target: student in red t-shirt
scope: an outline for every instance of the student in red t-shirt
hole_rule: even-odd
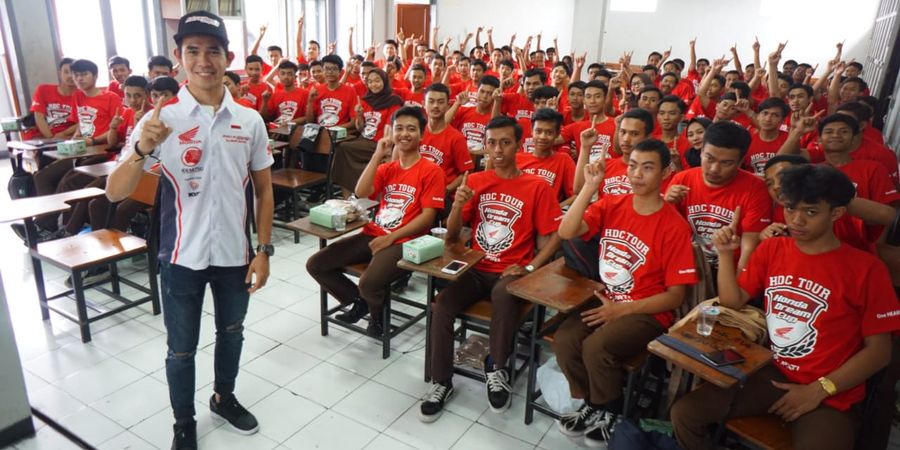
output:
[[[306,108],[306,121],[328,127],[334,126],[348,128],[351,124],[351,115],[355,108],[357,96],[353,88],[340,82],[340,72],[343,67],[343,61],[339,56],[331,54],[325,56],[321,60],[325,78],[325,83],[313,87],[310,91]]]
[[[492,304],[490,331],[490,351],[485,363],[486,391],[491,410],[500,413],[509,408],[512,390],[506,364],[518,324],[517,317],[522,301],[507,292],[507,285],[550,261],[559,246],[559,238],[556,232],[562,213],[549,185],[538,177],[522,173],[515,165],[515,155],[521,145],[521,128],[510,117],[494,117],[487,127],[486,147],[494,169],[470,174],[457,190],[448,221],[447,244],[459,243],[463,224],[472,226],[472,248],[486,253],[484,258],[439,294],[434,304],[430,333],[432,349],[431,369],[432,385],[420,405],[420,421],[431,422],[437,420],[453,392],[453,327],[456,316],[468,306],[489,296]]]
[[[716,114],[716,105],[722,93],[725,89],[726,80],[720,73],[726,62],[723,60],[716,60],[707,73],[703,77],[697,90],[697,94],[689,108],[688,114],[688,118],[701,117],[714,118]]]
[[[232,71],[226,71],[223,77],[223,83],[235,102],[254,111],[258,111],[255,104],[246,98],[241,97],[241,80],[239,75]]]
[[[658,126],[654,129],[653,136],[661,141],[670,149],[673,173],[689,167],[684,160],[684,155],[690,147],[690,143],[685,133],[678,134],[678,128],[682,121],[687,108],[684,102],[678,97],[674,95],[667,95],[660,99],[657,107],[656,120]]]
[[[135,124],[152,108],[149,101],[149,82],[142,76],[129,76],[121,86],[125,95],[125,108],[119,107],[116,114],[111,121],[107,135],[107,143],[110,148],[127,147],[127,143]]]
[[[856,120],[859,125],[859,133],[855,134],[853,140],[853,148],[851,151],[851,157],[855,160],[870,160],[878,163],[886,169],[891,179],[892,183],[896,186],[900,186],[900,173],[898,173],[898,166],[897,157],[893,150],[890,149],[874,140],[866,139],[864,130],[871,127],[870,121],[871,117],[871,110],[857,101],[843,104],[836,108],[836,114],[841,114],[848,115]]]
[[[572,153],[576,160],[581,159],[583,155],[588,158],[591,163],[597,160],[604,152],[609,156],[613,156],[612,145],[616,131],[616,124],[614,119],[607,117],[605,112],[606,98],[608,94],[607,85],[598,80],[592,80],[586,84],[584,91],[584,103],[587,114],[584,120],[565,126],[556,142],[558,145],[565,144],[569,145]],[[592,125],[598,134],[598,138],[586,153],[582,151],[581,134]],[[576,182],[575,192],[580,189]],[[579,173],[576,169],[576,180]]]
[[[241,84],[242,89],[245,90],[243,97],[253,104],[253,109],[259,111],[263,104],[263,94],[267,92],[271,93],[272,89],[270,85],[261,79],[263,62],[262,58],[256,55],[250,55],[245,60],[245,72],[248,77],[247,81]]]
[[[132,72],[129,60],[120,56],[114,56],[108,60],[108,68],[111,79],[106,89],[108,91],[114,93],[123,99],[125,96],[122,85]]]
[[[88,146],[106,144],[106,134],[110,123],[118,108],[122,103],[122,99],[115,94],[103,91],[96,87],[96,82],[98,71],[96,64],[87,60],[77,60],[71,64],[71,68],[78,91],[74,94],[76,110],[72,112],[74,117],[79,123],[79,127],[74,136],[83,138]]]
[[[309,79],[309,84],[321,83],[325,83],[326,79],[324,71],[324,66],[322,62],[317,60],[309,63]]]
[[[426,75],[426,69],[423,65],[416,64],[411,67],[407,76],[410,87],[409,89],[395,89],[397,95],[404,99],[404,106],[411,106],[423,108],[425,101],[425,91],[427,86],[425,85]]]
[[[305,124],[307,115],[304,109],[308,103],[309,91],[303,88],[297,87],[296,81],[297,65],[289,60],[282,60],[278,65],[277,71],[280,84],[282,88],[279,92],[272,93],[265,91],[262,95],[263,101],[258,111],[265,121],[279,126],[291,123],[298,125]]]
[[[500,63],[499,75],[498,79],[500,79],[501,87],[505,93],[513,93],[517,91],[520,85],[520,77],[521,73],[517,71],[514,63],[510,60],[503,59]]]
[[[789,133],[781,130],[781,126],[789,109],[788,105],[780,98],[771,97],[760,103],[755,119],[759,127],[751,129],[751,144],[743,162],[742,168],[759,176],[763,176],[765,166],[768,160],[781,152],[782,147],[788,139]]]
[[[558,101],[561,93],[554,87],[550,86],[541,86],[534,90],[529,99],[535,110],[543,108],[558,109]],[[530,116],[518,118],[517,121],[523,129],[523,143],[522,152],[532,152],[534,146],[532,134],[531,114]],[[489,169],[490,160],[486,162]],[[563,149],[563,146],[558,146],[557,149]],[[495,91],[495,95],[499,95],[499,91]],[[496,106],[494,111],[496,114]]]
[[[853,449],[857,418],[852,409],[864,399],[866,380],[888,364],[891,357],[891,333],[900,329],[900,310],[888,270],[876,257],[841,243],[833,232],[833,223],[845,213],[854,191],[851,181],[837,170],[826,166],[802,165],[785,169],[781,175],[781,192],[786,204],[785,214],[791,237],[766,239],[756,250],[745,268],[737,275],[731,257],[742,241],[737,224],[732,223],[716,231],[713,242],[721,263],[718,279],[719,302],[725,307],[739,309],[752,298],[764,296],[770,346],[775,355],[773,363],[750,376],[739,393],[705,385],[679,400],[672,409],[672,420],[679,443],[688,450],[713,448],[710,428],[723,418],[775,414],[790,424],[794,447],[808,449]]]
[[[589,119],[589,115],[584,105],[584,93],[587,83],[583,81],[575,81],[569,84],[567,93],[568,103],[568,108],[559,111],[563,114],[563,127],[573,123]]]
[[[517,121],[523,118],[530,118],[535,109],[532,99],[535,90],[545,85],[546,79],[546,73],[541,69],[530,69],[523,75],[523,88],[522,92],[508,93],[502,93],[499,104],[495,102],[495,116],[501,114],[512,118]],[[500,96],[496,91],[494,94],[495,98]]]
[[[672,206],[664,202],[660,194],[661,184],[671,171],[669,150],[658,139],[639,143],[630,154],[627,173],[635,192],[621,196],[606,196],[591,205],[591,199],[605,180],[605,158],[585,167],[583,176],[586,182],[560,224],[560,238],[595,242],[599,263],[595,278],[605,283],[605,292],[594,291],[596,298],[583,313],[570,315],[557,330],[553,346],[559,364],[568,381],[572,397],[584,399],[585,403],[579,410],[562,416],[557,424],[561,433],[572,437],[583,436],[589,447],[602,447],[624,406],[622,391],[625,382],[622,364],[630,358],[644,351],[647,345],[674,323],[673,310],[682,305],[687,286],[697,282],[690,227]]]
[[[566,93],[572,76],[572,68],[563,62],[558,62],[553,64],[550,74],[550,85],[562,93]],[[559,110],[564,112],[568,107],[568,99],[567,95],[561,95],[559,103]]]
[[[665,195],[665,200],[676,205],[677,209],[686,217],[693,230],[695,239],[701,247],[710,264],[715,270],[718,266],[717,254],[712,246],[712,234],[718,229],[730,225],[737,209],[741,208],[743,214],[739,227],[742,236],[740,258],[737,268],[741,269],[745,267],[753,251],[759,243],[759,233],[771,222],[772,206],[764,183],[761,179],[746,171],[740,170],[740,165],[749,147],[750,136],[746,129],[732,122],[716,122],[705,129],[703,149],[701,155],[701,167],[682,171],[674,175]]]
[[[655,117],[658,111],[659,103],[662,97],[661,91],[657,87],[650,85],[652,86],[646,86],[640,91],[636,107],[644,109],[651,113],[655,121]]]
[[[383,332],[391,332],[384,329],[383,303],[386,285],[406,274],[396,266],[402,255],[402,243],[424,234],[432,227],[438,212],[444,207],[444,183],[441,169],[418,153],[419,141],[427,121],[419,108],[403,107],[396,112],[392,126],[379,141],[369,163],[359,179],[355,189],[356,196],[365,197],[381,202],[375,220],[365,225],[361,233],[338,240],[309,258],[306,265],[308,273],[343,305],[353,305],[349,310],[335,317],[339,320],[354,324],[370,312],[371,316],[367,329],[368,335],[380,338]],[[345,276],[343,269],[346,265],[368,262],[367,268],[360,277],[358,286]],[[398,160],[386,163],[381,162],[393,152],[398,153]]]
[[[388,75],[383,70],[375,68],[369,71],[365,79],[367,87],[367,92],[355,106],[353,122],[354,127],[360,134],[359,138],[346,140],[338,144],[335,150],[332,172],[333,182],[341,186],[345,198],[349,196],[371,158],[372,153],[376,147],[376,143],[381,140],[386,126],[391,124],[393,115],[403,106],[403,100],[398,96],[394,94],[390,86]]]
[[[569,205],[575,199],[573,191],[575,164],[567,153],[554,151],[554,143],[560,132],[563,116],[551,108],[539,108],[531,118],[533,147],[531,152],[520,152],[516,154],[516,164],[519,169],[528,174],[537,175],[546,181],[553,189],[556,198],[562,207]]]
[[[477,101],[475,107],[466,107],[462,106],[468,99],[468,93],[462,92],[457,97],[457,101],[451,106],[446,115],[447,121],[464,135],[470,153],[483,154],[484,147],[485,129],[492,116],[493,97],[494,91],[500,89],[500,81],[494,76],[484,76],[479,84],[477,95]]]
[[[446,190],[449,195],[453,193],[462,181],[463,174],[474,169],[472,158],[468,150],[466,138],[462,133],[447,122],[446,115],[449,109],[449,99],[450,91],[448,87],[439,83],[431,85],[426,91],[424,108],[428,118],[428,124],[423,135],[419,150],[423,157],[433,161],[444,170],[446,181]]]
[[[33,94],[30,110],[34,114],[36,127],[22,132],[22,139],[27,140],[41,138],[48,139],[52,138],[63,139],[70,137],[75,133],[78,121],[73,119],[72,114],[74,110],[74,94],[77,89],[70,67],[74,60],[70,58],[63,58],[58,65],[59,85],[45,84],[38,85]]]

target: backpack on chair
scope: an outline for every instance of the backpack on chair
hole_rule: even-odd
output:
[[[11,199],[16,199],[32,197],[36,196],[36,188],[33,175],[24,169],[23,162],[23,154],[20,153],[15,156],[14,168],[13,173],[8,182],[8,192]]]

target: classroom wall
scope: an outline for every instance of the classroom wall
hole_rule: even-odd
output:
[[[656,13],[607,11],[601,57],[606,61],[616,61],[625,50],[634,50],[633,64],[643,64],[651,51],[664,51],[670,44],[674,46],[672,56],[689,60],[689,41],[696,36],[698,57],[716,58],[728,53],[734,42],[738,42],[738,52],[743,64],[753,63],[751,44],[758,35],[762,46],[761,55],[763,62],[779,41],[788,40],[783,60],[790,59],[820,65],[819,74],[823,72],[826,61],[834,57],[835,43],[845,40],[843,58],[864,62],[879,0],[858,0],[848,3],[843,0],[750,0],[717,2],[706,0],[658,0]]]
[[[31,95],[38,84],[58,82],[56,70],[57,50],[52,37],[54,32],[51,28],[49,0],[38,1],[34,0],[6,0],[5,5],[5,16],[11,23],[6,25],[7,43],[19,46],[13,62],[19,107],[23,113],[28,111],[31,101]]]
[[[576,0],[555,0],[549,2],[545,0],[436,0],[437,24],[440,28],[439,35],[441,39],[449,35],[454,38],[453,44],[458,45],[468,32],[474,32],[478,26],[492,27],[496,46],[508,45],[511,33],[517,33],[516,44],[520,47],[524,45],[527,35],[542,32],[542,48],[553,46],[552,39],[557,36],[560,47],[567,53],[572,50],[572,31]],[[482,33],[482,45],[486,40],[486,33]],[[469,47],[474,46],[474,36]]]

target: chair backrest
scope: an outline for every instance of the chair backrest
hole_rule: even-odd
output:
[[[144,171],[142,174],[138,184],[133,193],[129,197],[130,199],[148,206],[154,206],[157,196],[157,192],[159,181],[159,174],[154,172]]]
[[[694,253],[695,262],[698,278],[698,282],[694,285],[688,288],[685,296],[685,300],[676,312],[676,318],[680,319],[686,315],[700,303],[708,299],[716,296],[715,280],[713,276],[712,270],[699,244],[695,242],[692,245]]]

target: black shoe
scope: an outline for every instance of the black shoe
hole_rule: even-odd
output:
[[[109,272],[108,268],[104,266],[105,267],[98,267],[90,269],[83,275],[82,286],[86,286],[109,278]],[[67,288],[71,289],[73,286],[72,277],[68,276],[64,283]]]
[[[584,441],[585,445],[591,448],[606,448],[614,427],[617,422],[618,414],[607,413],[603,419],[598,421],[584,433]]]
[[[241,434],[248,435],[256,433],[259,428],[256,418],[239,403],[233,394],[222,395],[220,403],[215,402],[215,395],[214,393],[209,402],[211,414],[228,422],[234,430]]]
[[[350,310],[344,313],[338,314],[335,317],[336,319],[349,324],[354,324],[367,315],[369,311],[367,303],[362,298],[357,298],[354,302]]]
[[[454,392],[451,382],[443,383],[439,383],[435,382],[420,404],[420,421],[430,423],[436,421],[442,413],[444,405]]]
[[[380,339],[382,338],[384,332],[383,325],[382,314],[375,311],[372,311],[366,331],[369,336]]]
[[[27,239],[25,229],[25,225],[22,223],[15,223],[10,225],[14,232],[21,240],[27,244]]]
[[[171,450],[197,450],[197,442],[196,421],[192,418],[190,419],[178,421],[173,427],[174,435],[171,447]]]
[[[507,410],[511,403],[511,387],[509,383],[509,376],[506,368],[497,368],[495,369],[490,357],[488,355],[485,365],[486,390],[491,410],[496,413],[501,413]]]
[[[391,285],[391,291],[394,293],[402,293],[408,286],[410,280],[412,276],[412,272],[408,272],[397,280]]]
[[[559,431],[566,436],[574,437],[583,436],[587,429],[591,427],[600,420],[604,418],[604,411],[594,408],[586,403],[576,411],[571,413],[563,414],[557,422]]]

